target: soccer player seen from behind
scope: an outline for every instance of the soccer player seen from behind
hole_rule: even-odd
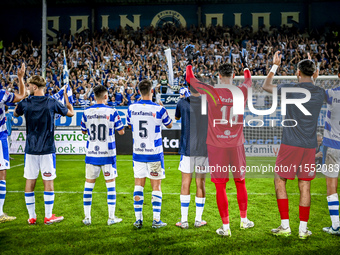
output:
[[[31,225],[36,223],[37,218],[35,210],[35,198],[34,191],[39,172],[41,171],[44,187],[45,215],[44,224],[50,224],[62,221],[63,217],[56,217],[52,212],[54,201],[54,180],[56,177],[56,162],[54,136],[54,128],[55,114],[72,117],[74,114],[73,107],[69,102],[65,88],[64,94],[66,106],[53,98],[45,97],[45,92],[46,82],[43,77],[36,75],[29,78],[27,82],[29,85],[29,91],[32,96],[21,101],[17,106],[14,112],[14,116],[17,117],[24,114],[26,121],[26,135],[25,156],[24,177],[26,178],[25,197],[26,205],[29,215],[28,223]]]
[[[222,220],[223,226],[216,231],[218,235],[231,236],[229,224],[229,219],[228,200],[226,192],[226,184],[229,180],[229,169],[232,171],[237,191],[237,198],[241,217],[240,228],[243,229],[254,227],[254,223],[247,218],[247,205],[248,199],[245,181],[245,174],[246,160],[244,146],[245,140],[243,134],[243,115],[233,115],[233,100],[236,100],[230,90],[225,87],[225,85],[232,85],[234,74],[233,64],[226,63],[219,66],[219,75],[221,82],[216,88],[200,82],[194,77],[191,65],[187,66],[186,75],[186,81],[200,93],[206,95],[208,102],[208,127],[207,144],[209,163],[209,168],[211,175],[211,181],[215,184],[218,209]],[[250,72],[243,57],[241,56],[244,72],[245,82],[238,87],[242,92],[244,98],[241,104],[245,105],[248,94],[248,88],[252,85]]]
[[[179,154],[181,154],[179,169],[182,173],[182,183],[180,196],[181,210],[181,221],[175,225],[186,230],[189,226],[188,219],[188,212],[190,201],[190,187],[192,179],[192,174],[196,171],[196,198],[195,196],[196,210],[195,227],[200,227],[208,224],[202,218],[205,202],[205,182],[206,172],[209,166],[208,162],[207,147],[206,143],[208,122],[207,116],[201,114],[201,98],[199,93],[192,87],[190,87],[191,95],[180,99],[176,107],[175,118],[177,120],[181,119],[181,133]]]
[[[116,166],[116,154],[115,131],[116,129],[120,135],[124,135],[124,127],[119,115],[115,109],[105,105],[108,99],[108,93],[107,88],[101,85],[97,85],[94,89],[96,104],[87,108],[84,112],[82,118],[81,126],[83,134],[88,134],[88,140],[86,146],[86,155],[85,159],[86,167],[86,179],[83,198],[85,218],[82,222],[86,225],[91,225],[91,215],[92,193],[96,180],[102,171],[105,179],[107,190],[108,213],[109,215],[107,224],[111,225],[122,221],[122,219],[115,217],[116,199],[116,195],[115,178],[118,176]]]
[[[0,210],[0,223],[8,221],[16,220],[16,217],[10,216],[3,212],[3,208],[6,194],[6,172],[10,167],[9,148],[8,141],[7,136],[8,138],[8,132],[6,127],[6,123],[5,104],[8,103],[14,103],[19,101],[25,98],[26,92],[23,78],[25,73],[25,66],[23,63],[20,69],[19,67],[17,73],[19,81],[19,94],[9,92],[4,89],[0,89],[0,151]]]
[[[172,121],[164,107],[152,102],[152,95],[151,91],[152,85],[150,81],[145,79],[138,84],[138,88],[142,96],[142,100],[129,106],[127,121],[132,130],[133,140],[133,166],[135,182],[134,195],[133,195],[136,220],[134,227],[141,228],[143,224],[143,214],[142,212],[144,199],[144,195],[143,191],[145,186],[146,178],[150,179],[152,190],[153,221],[152,228],[159,228],[168,225],[160,220],[162,199],[161,184],[161,180],[165,178],[164,161],[161,128],[162,124],[168,128],[172,128]]]
[[[322,171],[326,178],[327,190],[327,198],[329,211],[332,224],[330,227],[323,228],[323,232],[324,231],[330,234],[336,235],[340,235],[339,214],[339,200],[337,191],[338,183],[339,170],[340,160],[340,136],[339,138],[340,130],[340,104],[339,106],[340,98],[340,86],[335,88],[326,90],[327,104],[327,111],[325,123],[323,143],[323,153],[324,157],[325,165],[322,166]],[[338,70],[338,76],[340,80],[340,66]]]
[[[277,68],[281,65],[281,57],[278,50],[274,55],[273,62],[273,66],[266,79],[263,85],[263,89],[271,94],[276,88],[278,95],[285,93],[287,98],[296,101],[306,98],[304,93],[286,93],[290,89],[304,89],[309,91],[311,96],[308,102],[303,103],[303,107],[311,114],[306,116],[295,104],[288,104],[286,107],[286,127],[283,127],[282,141],[276,162],[274,181],[278,206],[281,218],[281,225],[277,228],[272,230],[273,235],[291,236],[291,231],[289,223],[289,206],[286,185],[287,179],[294,180],[296,174],[298,178],[298,184],[300,192],[299,215],[300,220],[299,233],[299,238],[304,239],[313,234],[307,228],[307,223],[309,219],[311,199],[310,190],[311,182],[315,177],[315,155],[317,144],[317,124],[318,118],[325,96],[325,90],[314,85],[314,81],[318,75],[315,64],[311,60],[306,59],[299,62],[297,68],[297,73],[298,83],[282,84],[278,86],[271,84]]]

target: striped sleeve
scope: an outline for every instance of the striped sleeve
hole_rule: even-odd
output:
[[[131,119],[130,121],[131,115],[131,110],[129,106],[127,114],[127,124],[130,125],[131,125]]]
[[[86,119],[85,111],[82,116],[81,125],[81,129],[82,131],[86,131],[87,130],[86,127],[87,117]]]
[[[160,114],[162,121],[162,122],[165,126],[169,126],[167,125],[171,124],[172,120],[169,116],[167,111],[163,106],[161,110],[160,109]]]
[[[110,121],[114,123],[114,128],[118,131],[122,130],[124,127],[124,126],[118,113],[115,109],[114,112],[114,113],[110,115]]]
[[[0,102],[5,104],[8,103],[12,103],[14,99],[15,96],[14,93],[11,93],[3,89],[1,90],[0,91]]]

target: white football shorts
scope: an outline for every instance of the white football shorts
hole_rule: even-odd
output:
[[[162,161],[150,162],[143,162],[133,161],[134,178],[147,178],[157,180],[163,179],[165,178],[164,161],[163,159]]]
[[[101,170],[103,173],[105,181],[106,180],[111,180],[117,177],[118,175],[116,168],[116,164],[95,165],[92,164],[86,164],[86,179],[95,179],[99,177]]]
[[[54,180],[56,177],[56,157],[55,153],[51,154],[39,155],[25,154],[25,155],[24,178],[29,179],[37,179],[39,175],[39,171],[41,171],[42,179],[45,180]]]
[[[325,163],[322,167],[322,172],[326,177],[333,178],[338,178],[340,169],[340,150],[328,147],[326,151],[325,159]]]
[[[0,170],[10,169],[9,150],[8,143],[7,139],[0,139]]]
[[[179,166],[178,170],[179,170],[183,173],[189,173],[189,174],[194,172],[197,173],[208,173],[209,171],[209,164],[208,157],[198,156],[187,156],[181,155],[180,163]]]

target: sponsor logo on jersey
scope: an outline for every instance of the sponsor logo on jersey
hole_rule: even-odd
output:
[[[230,130],[225,130],[224,134],[227,136],[230,135]]]
[[[49,172],[45,172],[44,171],[43,176],[47,177],[51,177],[53,175]]]
[[[146,144],[145,143],[141,143],[140,146],[141,148],[145,148],[146,146]]]
[[[94,114],[92,115],[88,115],[86,116],[88,120],[89,119],[107,119],[107,115],[106,114],[100,115]]]
[[[100,147],[98,145],[94,147],[95,151],[99,151],[100,149]]]
[[[233,103],[233,99],[231,98],[223,98],[221,95],[220,97],[221,101],[227,103]]]
[[[131,111],[131,115],[138,115],[149,116],[153,116],[153,113],[151,112],[137,111],[139,112],[133,111]]]
[[[336,98],[334,98],[333,101],[335,103],[340,103],[340,99]]]

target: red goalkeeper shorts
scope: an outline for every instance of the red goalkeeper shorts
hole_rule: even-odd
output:
[[[296,175],[300,180],[310,181],[314,179],[316,174],[315,163],[315,157],[316,149],[297,147],[284,144],[281,144],[280,148],[276,162],[275,172],[281,177],[287,179],[294,180]]]
[[[246,159],[245,154],[244,145],[233,147],[227,148],[223,148],[207,145],[209,162],[209,168],[211,176],[211,181],[215,183],[227,183],[229,180],[229,172],[232,172],[234,178],[238,178],[242,180],[245,178],[246,166]]]

